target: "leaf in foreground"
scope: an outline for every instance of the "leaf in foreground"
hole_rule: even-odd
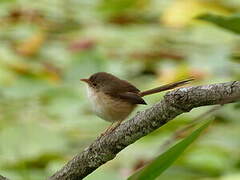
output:
[[[152,180],[159,176],[162,173],[181,155],[184,151],[200,134],[203,130],[207,128],[210,123],[210,121],[209,121],[196,130],[187,137],[178,143],[162,154],[157,157],[151,162],[147,165],[138,171],[128,178],[128,180]]]
[[[240,34],[240,14],[236,14],[231,16],[223,16],[211,14],[204,14],[199,16],[198,15],[197,19],[204,20],[213,23],[218,26],[230,31],[234,32],[235,33]]]

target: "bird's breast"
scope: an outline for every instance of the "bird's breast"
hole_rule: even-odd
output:
[[[125,119],[133,110],[136,106],[136,105],[130,103],[117,98],[112,97],[102,92],[98,92],[93,89],[90,87],[88,87],[88,96],[90,100],[92,107],[93,110],[96,115],[107,121],[113,122],[117,121],[121,121]]]

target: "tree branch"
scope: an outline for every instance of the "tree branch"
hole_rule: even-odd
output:
[[[137,140],[162,126],[177,116],[185,112],[188,112],[192,109],[197,107],[210,105],[223,104],[239,101],[240,99],[240,81],[235,81],[233,82],[229,82],[202,86],[188,87],[178,89],[167,93],[164,97],[164,99],[150,108],[138,113],[131,119],[123,123],[111,133],[97,139],[88,147],[82,152],[78,154],[71,160],[60,170],[48,179],[50,180],[78,180],[83,178],[108,161],[113,159],[116,155],[119,152],[129,145],[133,143]]]

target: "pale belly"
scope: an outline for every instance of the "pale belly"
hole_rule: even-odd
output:
[[[127,102],[122,101],[110,98],[109,96],[103,93],[97,92],[99,93],[93,92],[94,91],[90,88],[88,88],[88,96],[90,100],[92,107],[93,110],[96,115],[105,120],[110,122],[121,121],[122,121],[127,118],[128,115],[133,111],[136,106]]]

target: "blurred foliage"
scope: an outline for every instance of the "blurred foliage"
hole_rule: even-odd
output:
[[[203,125],[199,128],[193,132],[187,137],[169,149],[165,152],[158,156],[148,164],[144,167],[129,177],[128,180],[144,180],[146,179],[153,180],[155,179],[165,171],[184,151],[200,134],[203,130],[207,128],[210,123],[211,122],[207,122],[207,123]]]
[[[236,15],[240,10],[240,0],[234,0],[87,0],[41,0],[37,1],[25,0],[1,0],[0,5],[0,119],[0,174],[15,180],[40,180],[50,175],[61,167],[75,154],[83,149],[110,124],[92,114],[86,97],[85,86],[79,82],[79,78],[87,77],[94,72],[107,71],[130,81],[142,90],[158,86],[163,83],[167,83],[192,76],[196,78],[195,84],[205,84],[222,82],[240,79],[240,40],[238,35],[196,18],[203,14],[209,13],[207,20],[235,31],[239,23],[232,23],[232,19],[239,21]],[[213,115],[215,122],[208,131],[177,160],[175,164],[157,179],[210,179],[231,180],[240,178],[240,146],[239,103],[227,105]],[[135,143],[120,153],[115,160],[108,163],[90,175],[85,179],[124,179],[161,152],[160,145],[180,127],[184,126],[209,108],[204,106],[179,117],[153,133]],[[161,99],[163,94],[156,94],[145,98],[149,106],[139,106],[138,110],[145,109]]]

